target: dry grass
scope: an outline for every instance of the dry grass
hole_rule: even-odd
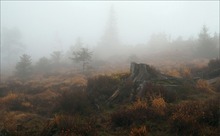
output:
[[[213,88],[204,80],[198,80],[196,86],[190,86],[188,91],[196,91],[192,95],[196,97],[195,101],[189,101],[191,94],[186,94],[187,89],[181,86],[177,93],[172,90],[166,90],[166,88],[153,83],[148,83],[146,92],[141,99],[138,99],[131,104],[129,97],[134,87],[134,83],[125,81],[130,74],[127,73],[123,74],[113,74],[109,76],[97,76],[89,79],[88,84],[86,77],[79,75],[65,77],[66,75],[49,76],[39,81],[35,79],[24,83],[15,80],[4,85],[2,90],[8,89],[0,98],[0,131],[3,128],[10,132],[10,135],[17,135],[21,136],[30,135],[43,135],[76,136],[88,136],[105,135],[124,135],[137,136],[174,134],[179,135],[214,135],[218,133],[219,117],[219,97],[211,99],[211,97],[218,94],[218,92],[212,93],[199,93],[202,92],[213,92]],[[122,88],[118,98],[121,100],[112,103],[111,107],[108,105],[104,105],[106,100],[118,87]],[[176,75],[174,70],[174,75],[186,77],[190,76],[190,69],[184,69]],[[53,117],[48,126],[41,124],[51,117]],[[219,81],[214,84],[214,88],[219,88]],[[96,111],[96,104],[100,106],[100,110]],[[96,120],[89,119],[91,117],[98,116]],[[8,90],[12,90],[16,93],[8,93]],[[179,94],[185,96],[184,98],[178,96]],[[204,99],[210,99],[208,102]],[[38,117],[46,117],[43,119]],[[42,132],[43,126],[45,130]],[[200,101],[201,99],[205,102]]]
[[[89,95],[90,99],[94,100],[95,103],[101,105],[115,92],[116,89],[117,91],[120,81],[120,80],[114,76],[101,75],[96,77],[88,78],[88,82],[86,91]]]
[[[207,81],[202,79],[199,79],[196,84],[196,88],[200,91],[210,93],[214,93],[213,88],[211,85],[209,85]]]
[[[131,110],[136,110],[143,109],[147,109],[148,105],[146,101],[139,99],[133,103],[129,108]]]
[[[147,132],[146,126],[142,126],[138,128],[136,128],[136,127],[131,129],[129,136],[147,136],[148,134],[148,130]]]
[[[146,101],[139,99],[130,106],[126,108],[118,110],[118,111],[112,113],[111,116],[111,122],[112,122],[114,126],[119,127],[127,127],[133,124],[139,125],[144,123],[148,117],[148,105]]]
[[[23,110],[27,110],[32,107],[32,104],[27,100],[26,99],[25,95],[23,94],[10,93],[4,97],[0,98],[0,100],[1,108],[7,110],[14,110],[14,111],[18,110],[23,111]]]
[[[56,105],[54,110],[58,112],[63,112],[71,114],[77,114],[75,113],[86,115],[90,114],[93,110],[93,106],[89,99],[88,94],[79,87],[76,87],[72,89],[74,90],[70,90],[62,92],[60,96],[56,98]]]
[[[7,104],[14,100],[16,100],[18,97],[18,95],[14,93],[9,93],[8,95],[0,99],[0,103],[3,104]]]
[[[152,101],[151,107],[152,106],[154,111],[155,111],[156,114],[163,115],[165,114],[166,104],[165,100],[161,97],[157,97],[159,98],[154,98]]]
[[[170,118],[171,130],[177,132],[178,134],[185,135],[208,135],[217,134],[217,128],[219,125],[219,95],[216,97],[214,97],[205,101],[188,101],[182,102],[177,105],[175,105],[172,113]],[[213,129],[213,132],[209,131]]]
[[[35,114],[20,112],[21,111],[17,111],[13,112],[4,112],[0,114],[1,118],[0,128],[3,129],[8,132],[9,135],[23,136],[30,135],[37,136],[43,128],[44,120],[46,120],[42,118]]]
[[[183,67],[181,73],[182,77],[190,78],[191,76],[191,69],[187,67]]]
[[[66,79],[62,82],[68,85],[72,85],[85,86],[87,85],[87,81],[85,76],[81,75],[77,75],[71,78]]]
[[[187,102],[183,102],[175,106],[175,109],[171,117],[171,129],[176,132],[180,134],[190,134],[197,135],[198,133],[200,124],[198,118],[199,118],[203,115],[202,108],[202,103],[195,101],[185,101]]]
[[[169,70],[166,74],[174,77],[181,77],[181,74],[178,70],[174,69],[173,70]]]
[[[48,126],[42,131],[41,135],[51,135],[68,136],[97,136],[97,131],[95,127],[96,121],[90,118],[83,118],[79,116],[75,116],[59,114],[60,115],[55,115],[55,116]]]

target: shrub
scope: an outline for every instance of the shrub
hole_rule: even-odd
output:
[[[61,115],[56,115],[50,123],[45,125],[47,126],[45,128],[42,132],[41,135],[45,136],[48,135],[52,135],[69,136],[90,136],[97,136],[97,131],[95,126],[96,124],[96,120],[93,118],[83,118],[79,116]]]
[[[148,107],[146,102],[142,100],[138,99],[137,101],[133,103],[130,107],[124,109],[120,109],[120,110],[115,112],[111,114],[111,122],[112,122],[114,126],[123,127],[127,127],[131,125],[132,124],[143,124],[147,118],[147,107]]]
[[[173,130],[178,133],[183,134],[191,134],[196,135],[198,134],[199,126],[198,118],[202,116],[202,105],[200,102],[190,101],[186,101],[188,102],[183,102],[179,104],[176,106],[175,107],[174,111],[171,117],[171,130]]]
[[[59,110],[68,113],[73,114],[77,113],[82,114],[89,114],[91,111],[91,107],[93,106],[89,100],[87,93],[79,88],[77,89],[76,87],[76,90],[69,90],[62,92],[60,97],[58,97],[57,106],[56,105],[55,110]]]
[[[213,59],[209,61],[208,65],[210,69],[220,68],[220,59]]]
[[[138,128],[132,128],[130,132],[129,136],[147,136],[148,134],[148,130],[147,132],[146,126],[142,126]]]
[[[203,112],[202,110],[203,115],[198,119],[200,123],[210,125],[208,126],[217,127],[219,126],[220,117],[219,119],[220,115],[219,108],[220,99],[220,96],[219,95],[215,97],[208,100],[204,102],[202,108],[203,106]]]
[[[177,101],[178,97],[179,97],[176,90],[172,89],[166,89],[168,90],[163,89],[165,90],[161,91],[161,93],[164,98],[164,99],[167,103],[171,103]]]
[[[113,76],[108,76],[104,75],[106,76],[101,76],[90,78],[89,77],[87,87],[87,91],[89,94],[90,98],[94,100],[97,104],[98,101],[98,103],[105,102],[114,92],[118,87],[119,83],[119,82],[118,78],[114,78]]]
[[[133,122],[133,113],[129,110],[121,110],[123,109],[120,110],[115,112],[111,114],[111,121],[113,124],[113,126],[118,127],[126,127],[130,126]]]
[[[134,85],[132,81],[129,80],[122,83],[124,84],[121,86],[119,95],[117,99],[117,102],[123,103],[124,101],[124,103],[128,102],[133,101],[135,100],[135,96],[133,95],[132,97],[131,93],[132,95],[132,91],[134,87]]]
[[[174,105],[174,110],[172,114],[170,119],[171,121],[171,130],[173,130],[180,134],[189,135],[211,135],[215,133],[217,134],[216,128],[217,129],[218,129],[219,123],[219,96],[212,98],[202,102],[198,101],[191,101],[183,102],[175,106]],[[213,132],[209,131],[213,129]]]

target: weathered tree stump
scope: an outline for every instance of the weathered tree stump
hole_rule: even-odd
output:
[[[193,81],[186,79],[173,77],[165,74],[161,73],[151,66],[144,64],[143,63],[139,64],[133,62],[130,66],[130,75],[126,81],[132,82],[132,91],[128,93],[130,93],[130,101],[132,101],[136,99],[145,97],[148,90],[149,85],[163,86],[166,90],[170,90],[173,91],[182,86],[187,82],[193,82]],[[121,91],[128,91],[121,88],[118,88],[113,94],[107,101],[107,103],[111,103],[115,101],[116,100],[121,98],[120,95],[127,94]]]
[[[130,70],[131,74],[129,78],[131,80],[135,83],[136,82],[143,82],[151,79],[156,78],[159,76],[159,72],[155,70],[155,69],[150,66],[146,64],[139,64],[132,62],[130,66]]]
[[[137,86],[138,87],[133,90],[137,93],[136,94],[135,96],[131,94],[132,97],[140,97],[143,96],[146,90],[146,82],[150,80],[155,79],[159,77],[160,77],[160,73],[157,71],[152,67],[146,64],[140,63],[142,64],[139,64],[132,62],[130,66],[130,75],[128,79],[126,80],[129,80],[133,82],[133,84],[136,84]],[[120,94],[120,89],[119,87],[107,101],[107,103],[109,103],[115,100]],[[130,98],[132,99],[134,98]]]

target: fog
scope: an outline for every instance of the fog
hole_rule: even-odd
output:
[[[29,54],[35,62],[40,58],[44,56],[49,57],[53,51],[62,51],[64,55],[75,44],[77,39],[81,39],[84,47],[88,48],[94,52],[94,58],[103,58],[101,55],[109,53],[109,55],[118,52],[119,54],[122,49],[111,47],[105,52],[99,53],[96,48],[100,46],[99,44],[103,42],[103,38],[108,28],[110,20],[110,14],[114,14],[114,28],[116,29],[114,33],[118,39],[118,43],[114,43],[115,47],[118,44],[124,47],[128,47],[128,51],[137,46],[144,46],[148,49],[152,47],[148,44],[153,35],[163,34],[166,35],[169,42],[175,41],[180,35],[182,40],[197,39],[203,25],[207,25],[210,36],[214,36],[215,31],[219,35],[219,1],[185,1],[181,2],[167,1],[158,1],[154,2],[150,1],[119,1],[121,2],[110,1],[106,2],[102,1],[80,1],[73,2],[67,1],[63,2],[59,1],[49,1],[45,2],[41,1],[1,1],[1,46],[3,46],[2,37],[4,36],[10,31],[11,33],[16,32],[18,42],[17,46],[22,45],[21,50],[16,50],[14,54],[8,54],[2,50],[0,55],[7,54],[5,58],[1,57],[1,64],[6,66],[7,59],[9,56],[16,55],[15,63],[19,60],[19,56],[24,53]],[[168,48],[164,46],[156,50],[162,50]],[[133,54],[135,53],[129,53],[128,56]],[[110,12],[112,7],[113,13]],[[138,50],[135,54],[138,55]],[[13,40],[13,36],[10,36]]]

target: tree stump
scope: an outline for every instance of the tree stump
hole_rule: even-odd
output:
[[[153,84],[165,87],[166,90],[171,90],[171,91],[175,90],[186,83],[186,81],[190,82],[192,81],[180,78],[179,78],[174,77],[161,73],[151,66],[146,64],[141,63],[139,64],[132,62],[130,66],[130,75],[127,80],[127,81],[132,82],[132,91],[130,92],[130,96],[129,100],[132,101],[139,98],[143,98],[146,94],[148,90],[149,85]],[[127,91],[120,88],[118,88],[114,93],[107,101],[109,103],[121,98],[121,97],[124,93],[121,91]]]
[[[154,78],[158,78],[159,74],[159,72],[155,70],[155,69],[150,66],[146,64],[138,64],[134,62],[132,62],[130,66],[130,70],[131,74],[129,78],[134,83],[138,82],[138,83],[146,81]]]
[[[142,97],[144,94],[146,90],[146,85],[147,81],[149,81],[153,79],[157,79],[161,74],[152,67],[146,64],[140,63],[142,64],[138,64],[134,62],[132,62],[130,66],[130,75],[128,79],[126,80],[130,80],[138,87],[136,88],[135,86],[134,90],[136,93],[136,95],[130,95],[133,97]],[[121,89],[119,87],[107,101],[107,103],[109,103],[115,100],[120,94]],[[131,99],[133,99],[132,97]]]

